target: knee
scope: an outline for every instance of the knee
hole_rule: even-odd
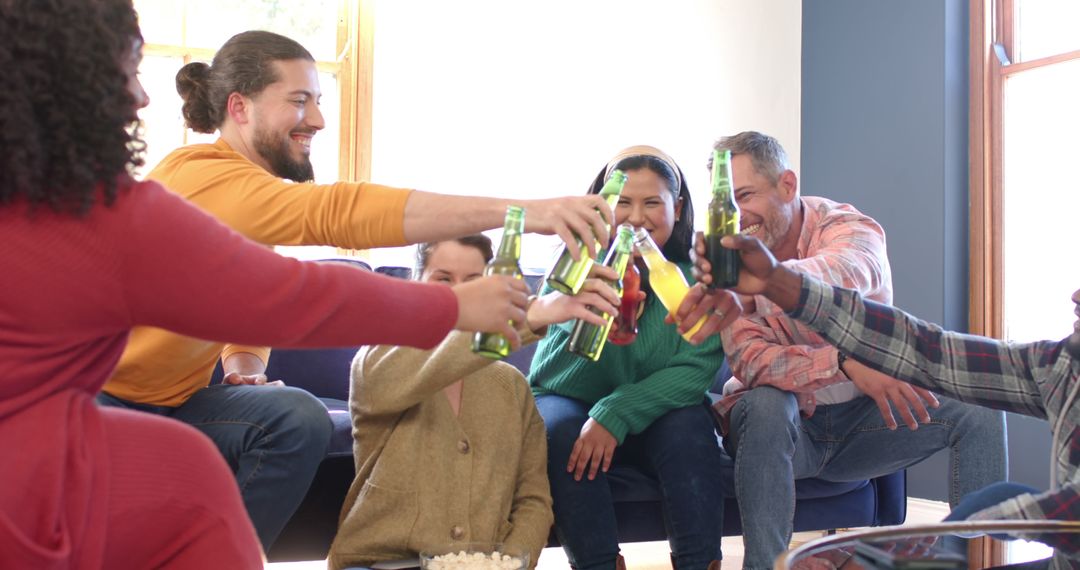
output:
[[[694,454],[715,451],[719,454],[719,444],[710,412],[702,404],[669,411],[655,421],[647,428],[646,433],[650,441],[659,441],[658,447],[675,452]]]
[[[757,431],[780,432],[787,431],[792,432],[798,416],[797,403],[794,394],[768,386],[762,386],[751,389],[742,396],[732,411],[732,418],[733,428],[737,423],[742,429],[751,428]]]
[[[948,414],[953,415],[955,424],[963,433],[986,441],[997,442],[1004,442],[1006,434],[1006,428],[1004,412],[954,400],[945,399],[942,403],[948,402],[951,410]]]
[[[538,409],[544,421],[548,442],[549,456],[553,458],[568,457],[571,450],[589,416],[584,406],[579,406],[577,402],[557,396],[544,396],[537,400]]]
[[[307,391],[296,388],[286,387],[284,388],[267,388],[281,391],[274,396],[272,405],[278,413],[278,419],[275,431],[293,438],[302,440],[306,445],[326,447],[332,434],[333,425],[329,417],[329,412],[323,403]]]

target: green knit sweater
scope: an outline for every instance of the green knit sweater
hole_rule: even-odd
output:
[[[574,321],[551,326],[547,335],[539,344],[532,363],[529,379],[534,395],[557,394],[594,404],[588,414],[607,429],[622,444],[627,434],[638,434],[666,412],[701,402],[724,358],[719,335],[715,335],[699,346],[693,346],[680,336],[674,326],[663,323],[667,311],[655,295],[648,295],[644,312],[638,320],[638,336],[632,344],[625,346],[606,344],[597,363],[573,354],[566,349]],[[680,267],[690,282],[690,264],[680,263]]]

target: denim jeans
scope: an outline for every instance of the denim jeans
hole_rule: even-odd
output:
[[[1022,494],[1035,494],[1041,492],[1034,488],[1023,484],[1009,482],[997,482],[986,487],[970,493],[964,496],[958,505],[954,507],[944,521],[963,521],[977,512],[999,504],[1006,500]],[[949,535],[943,538],[943,543],[954,552],[967,553],[967,536],[962,537]],[[1000,540],[1012,540],[1012,536],[1001,534],[990,535]]]
[[[658,480],[674,565],[677,570],[704,570],[712,560],[719,560],[723,513],[723,494],[719,478],[722,456],[707,407],[703,404],[673,410],[660,417],[641,433],[628,435],[615,451],[612,466],[633,466]],[[577,482],[566,469],[571,451],[588,416],[591,405],[575,399],[550,394],[537,397],[537,406],[546,426],[548,439],[548,469],[553,501],[556,533],[574,569],[583,570],[614,568],[619,548],[613,500],[607,477],[601,470],[591,482],[584,476]]]
[[[291,387],[232,385],[217,384],[200,390],[179,407],[154,406],[123,400],[102,392],[96,398],[100,405],[123,407],[170,417],[192,426],[207,435],[216,445],[235,474],[243,501],[264,549],[268,550],[303,499],[326,452],[332,428],[326,407],[307,391]]]
[[[943,449],[950,449],[949,500],[954,507],[965,494],[1007,478],[1004,414],[941,397],[939,409],[928,409],[932,421],[913,431],[902,424],[894,431],[887,428],[874,400],[864,396],[845,403],[818,406],[811,418],[801,419],[794,394],[763,385],[745,393],[732,409],[730,431],[723,444],[735,461],[735,484],[743,528],[744,568],[772,568],[775,558],[787,548],[791,537],[795,503],[794,480],[806,477],[838,482],[859,481],[905,469]]]

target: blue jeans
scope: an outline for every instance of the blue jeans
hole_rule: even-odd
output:
[[[1039,493],[1038,489],[1022,484],[1004,481],[995,483],[966,495],[961,500],[959,504],[954,507],[944,521],[963,521],[975,513],[1003,502],[1018,495]],[[967,542],[966,537],[948,535],[942,539],[946,547],[954,551],[966,554],[967,550]],[[1008,535],[996,534],[991,536],[1000,540],[1011,540],[1014,538]]]
[[[1037,489],[1019,483],[1007,482],[998,482],[965,495],[961,500],[951,511],[944,521],[963,521],[975,513],[999,504],[1011,498],[1024,494],[1037,494],[1042,492]]]
[[[722,455],[707,408],[703,404],[673,410],[660,417],[641,433],[628,435],[614,453],[612,466],[632,466],[657,479],[660,487],[674,566],[679,570],[703,570],[714,560],[719,560],[723,513],[723,495],[718,474],[721,469]],[[613,499],[607,476],[601,470],[591,482],[585,476],[578,482],[565,470],[571,451],[588,416],[591,405],[575,399],[550,394],[537,397],[537,406],[546,426],[548,439],[548,470],[553,500],[556,533],[574,569],[583,570],[614,568],[619,549]]]
[[[811,418],[801,419],[794,394],[763,385],[746,392],[732,409],[730,431],[723,444],[735,461],[735,484],[743,528],[744,568],[772,568],[775,558],[787,548],[791,537],[795,503],[795,479],[816,478],[838,482],[858,481],[902,470],[943,449],[950,449],[949,502],[955,507],[963,495],[1007,478],[1004,414],[940,397],[941,407],[929,410],[931,422],[913,431],[902,424],[894,431],[887,428],[874,401],[866,396],[840,404],[818,406]]]
[[[326,452],[332,428],[326,408],[316,397],[301,389],[289,387],[224,385],[217,384],[198,391],[180,407],[156,406],[127,401],[102,392],[96,398],[100,405],[121,407],[167,416],[192,426],[207,435],[216,445],[235,474],[243,501],[264,549],[268,550],[303,499]]]

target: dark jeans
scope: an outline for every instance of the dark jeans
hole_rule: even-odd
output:
[[[944,520],[949,521],[961,521],[966,519],[977,512],[996,505],[1021,494],[1036,494],[1041,492],[1037,489],[1022,484],[1010,482],[998,482],[969,493],[963,497],[959,503]]]
[[[264,549],[268,550],[303,499],[326,452],[332,428],[326,408],[318,399],[304,390],[288,387],[219,385],[200,390],[181,406],[175,408],[143,404],[123,400],[102,392],[96,398],[100,405],[121,407],[169,417],[190,425],[207,435],[216,445],[235,474],[244,503]]]
[[[702,404],[670,411],[656,420],[643,433],[628,436],[615,452],[612,464],[632,466],[657,479],[660,487],[674,565],[677,570],[704,570],[711,561],[721,559],[720,542],[722,533],[723,497],[720,478],[722,455],[707,408]],[[565,470],[571,451],[592,406],[582,401],[555,395],[542,395],[535,400],[546,425],[548,440],[548,469],[554,507],[556,533],[566,552],[571,565],[578,570],[613,569],[619,549],[613,499],[606,475],[600,471],[592,482],[585,476],[578,482]]]
[[[969,493],[964,496],[959,503],[944,520],[945,522],[958,521],[963,521],[975,513],[998,504],[1021,494],[1038,493],[1039,491],[1029,486],[1017,483],[1002,481]],[[967,556],[968,540],[960,536],[946,535],[942,540],[943,547],[954,552]],[[991,537],[1002,540],[1014,540],[1010,535],[995,534]],[[1022,565],[1009,565],[1001,568],[1026,568]]]

